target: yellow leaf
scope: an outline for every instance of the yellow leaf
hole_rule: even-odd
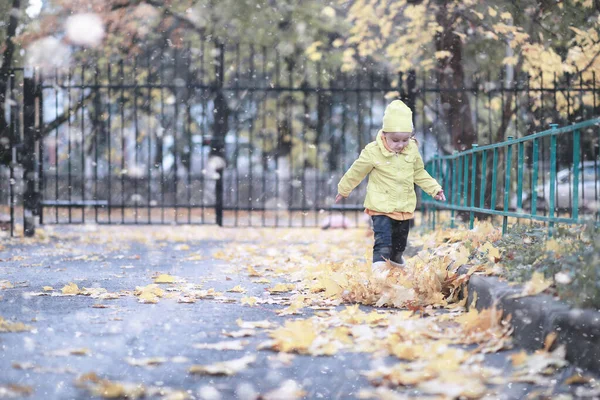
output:
[[[441,51],[436,51],[435,54],[436,59],[450,58],[452,55],[453,54],[449,51],[445,50]]]
[[[568,385],[577,384],[585,384],[590,382],[593,378],[590,376],[584,376],[577,374],[575,374],[565,380],[564,384]]]
[[[482,20],[484,19],[484,15],[483,14],[472,9],[470,11],[478,17],[478,18]]]
[[[557,334],[556,332],[551,332],[545,337],[544,342],[544,348],[542,348],[546,351],[550,351],[550,349],[556,340],[558,335]]]
[[[238,285],[226,291],[229,292],[240,293],[244,293],[247,291],[240,285]]]
[[[244,297],[242,298],[241,299],[241,304],[246,304],[248,305],[253,306],[257,304],[258,298],[256,297]]]
[[[311,320],[300,320],[296,321],[286,321],[284,326],[273,331],[269,335],[274,341],[272,346],[275,351],[289,352],[308,353],[308,349],[316,338],[315,328]]]
[[[29,331],[33,329],[32,327],[24,324],[20,322],[11,322],[4,320],[1,316],[0,319],[0,332],[20,332]]]
[[[557,253],[561,250],[561,246],[559,242],[555,239],[551,239],[546,241],[546,251],[552,251],[556,253]]]
[[[511,360],[513,366],[517,366],[521,365],[525,363],[528,357],[527,353],[524,351],[520,351],[520,352],[510,355]]]
[[[489,242],[487,242],[478,249],[482,252],[487,252],[487,256],[490,261],[495,262],[499,259],[500,259],[500,253],[498,249],[493,244]]]
[[[249,266],[247,267],[248,275],[251,277],[260,277],[261,275],[256,269],[251,266]]]
[[[505,12],[501,13],[500,17],[505,20],[509,20],[512,19],[512,14],[508,12]]]
[[[250,355],[241,358],[223,362],[219,362],[209,365],[192,365],[188,371],[192,374],[221,375],[226,375],[228,376],[233,375],[245,369],[256,360],[256,355]]]
[[[335,48],[339,48],[340,47],[344,44],[344,41],[342,39],[338,38],[339,39],[335,39],[332,44]]]
[[[90,355],[90,353],[89,349],[85,348],[68,348],[66,349],[56,350],[49,353],[50,355],[55,356],[64,356],[62,357],[73,355],[82,356],[86,356]]]
[[[510,57],[505,57],[502,62],[505,65],[515,66],[518,62],[518,56],[508,56]]]
[[[160,274],[159,276],[155,278],[154,283],[161,284],[175,283],[175,278],[172,276],[168,274]]]
[[[15,287],[7,280],[0,280],[0,289],[9,289]]]
[[[453,257],[455,261],[455,266],[457,267],[466,264],[469,260],[470,253],[468,249],[463,245],[459,246],[459,247],[457,252],[453,254]]]
[[[237,325],[241,328],[246,329],[256,329],[254,328],[268,329],[272,328],[274,324],[271,322],[267,320],[249,321],[244,321],[240,318],[236,320]]]
[[[529,296],[538,294],[550,287],[554,282],[550,279],[546,279],[542,273],[537,271],[533,273],[533,274],[530,280],[525,285],[521,294],[523,296]]]
[[[495,326],[498,326],[502,317],[502,311],[494,308],[485,309],[480,312],[475,308],[470,308],[468,312],[461,315],[456,318],[455,321],[461,324],[465,333],[482,332],[487,330]]]
[[[129,357],[128,357],[124,359],[128,364],[133,366],[150,367],[154,367],[164,363],[168,361],[167,359],[163,357],[159,357],[147,358],[137,359]]]
[[[325,289],[325,297],[332,297],[340,295],[343,291],[342,287],[336,283],[332,278],[326,277],[323,281],[323,285]]]
[[[52,291],[54,290],[52,286],[43,286],[43,291]]]
[[[300,399],[304,397],[306,393],[298,383],[293,380],[289,379],[282,383],[280,387],[264,394],[265,395],[260,397],[266,400],[277,400],[284,399],[289,400]]]
[[[276,284],[273,288],[268,288],[267,290],[272,293],[275,293],[288,292],[294,289],[295,289],[295,285],[291,284],[287,284],[279,283],[280,284]]]
[[[390,352],[397,357],[402,360],[413,361],[420,358],[425,354],[424,350],[422,345],[415,345],[414,343],[408,342],[406,343],[396,343],[390,348]]]
[[[232,340],[230,341],[225,341],[213,343],[206,343],[194,344],[193,347],[199,349],[225,350],[243,350],[245,346],[249,344],[249,341],[245,340]]]
[[[497,11],[493,8],[492,7],[488,7],[488,13],[491,17],[495,17],[497,15]]]
[[[78,287],[75,283],[68,283],[70,284],[64,286],[61,290],[64,295],[76,295],[80,293],[80,289]]]
[[[141,303],[154,304],[158,303],[158,297],[153,294],[150,292],[144,292],[138,296],[140,304]]]
[[[134,295],[138,296],[140,303],[148,303],[153,304],[158,302],[158,298],[164,296],[164,291],[158,287],[159,286],[155,284],[151,284],[144,287],[136,287],[136,290],[134,291]]]

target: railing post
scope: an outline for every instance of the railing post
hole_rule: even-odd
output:
[[[480,191],[479,208],[483,209],[485,204],[485,195],[487,175],[487,150],[483,150],[482,157],[482,163],[481,184]]]
[[[524,164],[524,142],[519,142],[518,145],[518,152],[517,167],[518,171],[517,176],[517,206],[516,204],[518,210],[522,210],[522,198],[523,186]]]
[[[459,186],[457,188],[457,175],[458,177],[457,168],[457,158],[452,158],[450,162],[452,166],[452,189],[450,201],[450,206],[455,206],[457,203],[456,199],[457,194],[457,190]],[[453,207],[451,210],[451,228],[455,228],[455,210]],[[452,153],[455,155],[458,154],[456,150]]]
[[[513,136],[508,136],[508,140],[506,157],[505,174],[504,204],[503,209],[505,213],[508,212],[509,204],[510,178],[511,174],[512,148],[512,144],[509,142],[513,140]],[[508,216],[504,215],[503,220],[502,234],[506,234],[507,230],[508,220]]]
[[[531,186],[532,190],[530,202],[530,215],[537,215],[537,184],[538,180],[539,158],[539,139],[535,138],[533,142],[533,156],[532,169],[533,167],[532,175],[532,179]]]
[[[497,147],[493,149],[492,174],[492,184],[490,206],[490,210],[496,210],[497,185],[498,151]]]
[[[24,79],[23,100],[24,107],[23,111],[24,137],[21,158],[21,162],[23,169],[25,188],[23,198],[23,211],[24,235],[28,237],[34,236],[35,232],[35,216],[38,215],[39,207],[39,194],[36,189],[37,185],[36,152],[36,87],[35,74],[31,71],[26,71],[26,75]]]
[[[475,186],[476,178],[477,158],[475,150],[472,154],[471,180],[470,207],[471,207],[470,214],[470,221],[469,223],[470,229],[474,229],[474,214],[473,207],[475,207]],[[472,144],[473,149],[477,149],[478,144]]]
[[[557,138],[555,133],[550,136],[550,178],[549,209],[549,213],[548,236],[552,238],[554,227],[555,201],[556,179],[556,156]],[[550,124],[552,131],[556,130],[559,124]]]
[[[575,129],[573,137],[573,191],[572,214],[572,219],[577,222],[578,216],[579,201],[578,197],[579,193],[579,178],[580,150],[580,131]]]

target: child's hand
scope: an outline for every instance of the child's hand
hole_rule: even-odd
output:
[[[338,193],[335,198],[335,203],[339,203],[344,197],[340,194]]]
[[[446,196],[445,198],[444,191],[442,190],[440,190],[434,197],[435,200],[442,201],[446,201]]]

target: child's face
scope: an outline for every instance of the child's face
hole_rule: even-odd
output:
[[[395,152],[399,152],[403,151],[408,144],[411,137],[412,137],[412,133],[408,132],[384,132],[384,136],[386,137],[387,144],[390,149]]]

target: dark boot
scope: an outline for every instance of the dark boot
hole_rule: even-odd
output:
[[[390,259],[391,264],[398,267],[403,267],[406,265],[403,257],[403,253],[396,253],[392,259]]]

